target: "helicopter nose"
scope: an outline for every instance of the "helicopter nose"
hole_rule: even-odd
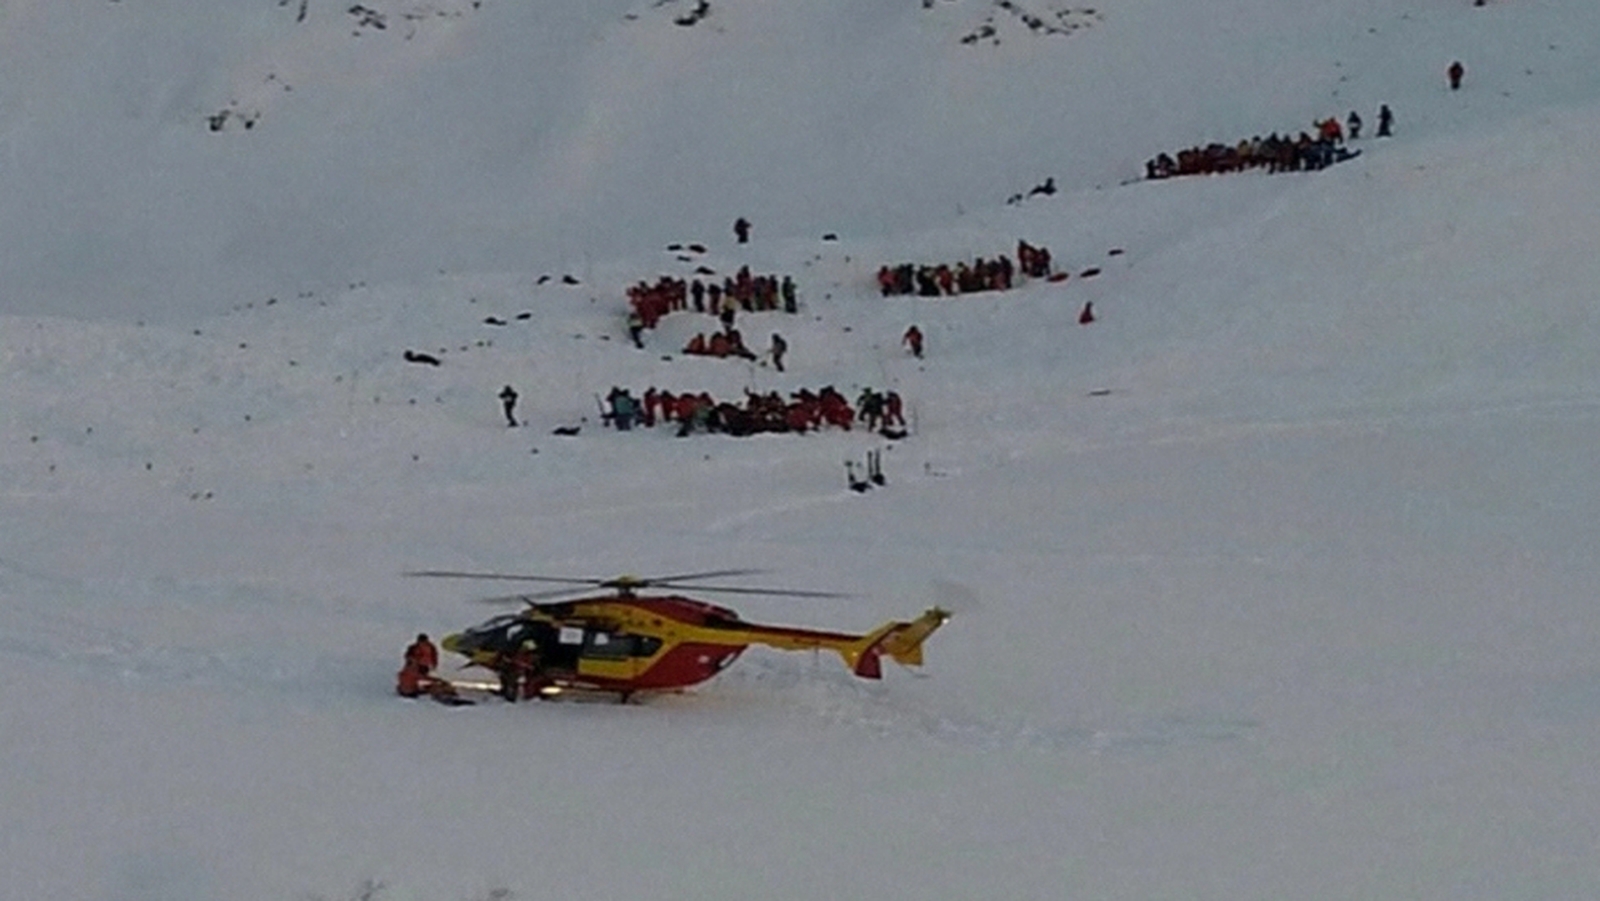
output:
[[[440,646],[445,650],[453,653],[464,654],[469,653],[466,647],[465,636],[461,633],[455,633],[443,637],[440,642]]]

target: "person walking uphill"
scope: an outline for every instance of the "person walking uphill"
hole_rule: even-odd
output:
[[[901,342],[909,348],[914,357],[921,359],[923,355],[923,335],[919,328],[913,324],[905,332]]]
[[[1447,72],[1451,90],[1459,90],[1464,76],[1464,66],[1459,60],[1453,62],[1450,66]]]
[[[502,403],[503,410],[508,422],[508,426],[515,427],[519,425],[514,413],[515,408],[518,398],[518,393],[509,385],[505,385],[498,396]]]

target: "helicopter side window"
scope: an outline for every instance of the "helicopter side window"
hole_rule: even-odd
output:
[[[641,658],[648,658],[654,656],[660,649],[663,643],[661,639],[651,636],[633,636],[633,656]]]
[[[624,659],[630,656],[633,643],[632,636],[619,636],[604,632],[597,631],[588,633],[583,652],[583,657],[603,659]]]
[[[573,627],[563,627],[559,630],[557,642],[562,645],[582,645],[585,634],[581,628]]]

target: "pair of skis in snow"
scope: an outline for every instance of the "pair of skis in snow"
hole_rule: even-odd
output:
[[[847,483],[849,489],[858,493],[863,493],[877,486],[882,486],[886,484],[881,465],[881,450],[871,450],[867,452],[866,463],[858,475],[856,460],[845,460]]]

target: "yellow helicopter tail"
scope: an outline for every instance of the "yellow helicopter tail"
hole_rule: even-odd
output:
[[[886,655],[903,666],[921,666],[923,662],[922,644],[950,618],[950,612],[934,606],[916,619],[908,622],[895,622],[884,625],[841,651],[847,664],[858,677],[877,679],[882,677],[881,658]]]

